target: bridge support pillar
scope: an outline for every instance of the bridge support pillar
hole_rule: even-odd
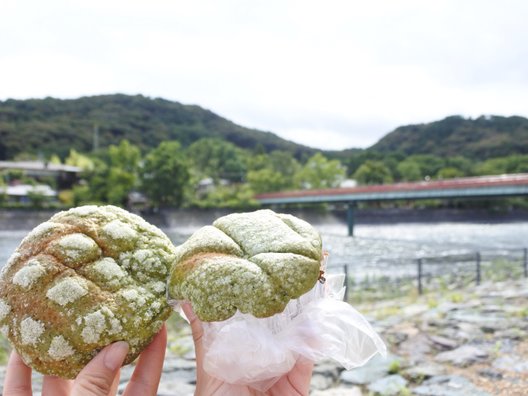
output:
[[[347,206],[347,216],[348,232],[348,236],[352,236],[354,235],[355,215],[355,210],[356,204],[353,202],[349,202]]]

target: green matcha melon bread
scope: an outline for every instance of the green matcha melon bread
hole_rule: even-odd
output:
[[[73,379],[103,346],[122,339],[130,344],[130,349],[125,363],[132,362],[149,343],[172,311],[166,300],[166,280],[175,257],[175,247],[162,232],[139,217],[113,206],[90,206],[77,207],[57,214],[31,231],[12,255],[0,275],[0,329],[8,338],[27,364],[44,374]]]
[[[237,310],[259,317],[267,317],[283,311],[288,301],[299,297],[310,290],[319,279],[322,256],[322,244],[320,236],[316,230],[306,222],[291,215],[276,213],[270,210],[261,210],[249,213],[231,214],[217,219],[212,226],[205,226],[192,235],[185,243],[176,249],[176,261],[172,268],[168,288],[170,299],[189,301],[198,317],[205,321],[222,321],[234,315]]]

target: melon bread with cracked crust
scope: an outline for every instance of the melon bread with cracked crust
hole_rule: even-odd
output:
[[[7,337],[27,364],[43,374],[72,378],[106,345],[119,340],[127,341],[131,347],[124,363],[132,362],[148,344],[171,313],[171,309],[166,300],[166,280],[175,257],[175,248],[164,233],[138,216],[113,206],[90,206],[77,207],[57,214],[31,231],[12,255],[0,274],[0,329]]]
[[[310,290],[318,280],[323,256],[321,238],[318,232],[308,223],[291,215],[285,214],[278,214],[270,210],[259,210],[254,212],[231,214],[217,219],[212,226],[205,226],[192,235],[185,243],[176,248],[176,261],[171,271],[168,288],[169,299],[190,301],[196,315],[203,321],[222,321],[234,315],[237,310],[259,317],[268,317],[283,311],[288,301],[299,297]]]

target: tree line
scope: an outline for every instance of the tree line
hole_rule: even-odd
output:
[[[212,207],[245,208],[258,206],[253,196],[260,193],[303,189],[336,188],[346,179],[350,178],[363,185],[450,178],[456,177],[528,172],[528,155],[513,155],[477,161],[458,156],[444,158],[428,154],[407,155],[400,153],[385,154],[369,150],[350,153],[348,157],[340,159],[330,158],[319,151],[304,160],[299,160],[290,151],[276,150],[268,153],[261,149],[244,149],[220,138],[202,138],[184,148],[178,141],[164,141],[154,148],[144,152],[137,146],[126,140],[90,153],[82,153],[72,149],[62,161],[56,154],[49,157],[50,162],[59,162],[80,167],[82,172],[77,183],[70,188],[59,192],[59,199],[64,206],[75,206],[92,203],[104,203],[127,206],[133,193],[139,193],[148,199],[148,205],[152,207]],[[18,175],[4,174],[0,179],[0,184],[5,184]],[[47,180],[50,185],[54,180]]]

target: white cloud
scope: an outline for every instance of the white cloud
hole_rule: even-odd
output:
[[[369,146],[398,125],[435,120],[451,114],[474,116],[482,114],[527,115],[525,107],[528,97],[528,52],[524,50],[528,37],[528,27],[524,19],[528,12],[528,3],[521,1],[450,1],[426,2],[416,0],[382,1],[280,1],[252,2],[233,0],[195,2],[166,0],[143,1],[92,0],[88,2],[73,2],[65,0],[23,1],[4,0],[0,5],[0,99],[50,96],[67,97],[116,92],[154,96],[200,105],[243,125],[275,132],[287,138],[311,146],[334,149],[356,146]]]

